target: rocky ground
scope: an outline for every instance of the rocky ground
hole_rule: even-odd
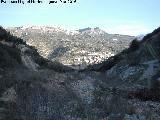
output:
[[[52,62],[45,58],[41,57],[35,48],[28,45],[21,39],[11,35],[7,31],[0,27],[0,120],[159,120],[160,118],[160,63],[159,59],[160,53],[160,28],[145,36],[142,41],[133,40],[128,49],[126,49],[112,57],[98,64],[93,64],[82,70],[76,70],[68,66],[66,66],[58,62]]]

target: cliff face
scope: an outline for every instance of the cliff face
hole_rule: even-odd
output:
[[[124,50],[116,55],[101,63],[92,65],[80,71],[76,70],[57,62],[52,62],[40,56],[35,48],[28,45],[21,39],[11,35],[7,31],[0,27],[0,119],[5,120],[84,120],[148,120],[152,119],[156,120],[160,120],[160,73],[160,63],[159,59],[160,43],[160,29],[157,29],[150,34],[144,37],[142,41],[133,40],[129,48]],[[85,30],[81,30],[82,33]]]

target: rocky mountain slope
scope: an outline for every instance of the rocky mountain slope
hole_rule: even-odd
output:
[[[112,57],[101,63],[92,65],[82,70],[76,70],[57,62],[52,62],[40,56],[36,49],[28,45],[21,39],[11,35],[7,31],[0,27],[0,120],[159,120],[160,118],[160,58],[159,60],[160,52],[160,28],[157,29],[152,33],[145,36],[142,41],[133,40],[128,49],[126,49]]]
[[[57,61],[63,64],[72,66],[73,67],[78,69],[82,69],[86,67],[86,65],[92,64],[99,63],[128,47],[129,43],[135,38],[132,36],[113,34],[109,34],[102,30],[98,28],[88,28],[82,29],[75,31],[68,31],[60,28],[48,27],[44,26],[46,27],[30,26],[26,27],[22,26],[24,27],[13,28],[8,30],[13,34],[21,38],[26,41],[27,44],[34,46],[38,49],[39,54],[48,59],[53,61]]]

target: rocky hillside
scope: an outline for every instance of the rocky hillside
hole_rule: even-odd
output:
[[[160,27],[151,33],[147,35],[140,41],[134,39],[131,43],[129,48],[124,50],[120,53],[99,64],[92,65],[82,71],[85,72],[89,72],[93,71],[100,72],[101,74],[99,85],[96,89],[96,95],[95,99],[99,102],[100,108],[107,109],[108,111],[108,106],[112,105],[112,113],[114,113],[113,117],[121,115],[128,111],[128,107],[132,107],[131,111],[133,112],[132,115],[125,115],[127,120],[151,120],[149,119],[159,120],[160,118],[158,114],[160,111],[160,68]],[[115,119],[118,120],[120,119]]]
[[[9,30],[12,34],[17,36],[21,38],[26,41],[27,44],[34,46],[38,49],[39,54],[48,59],[53,61],[57,61],[63,64],[68,65],[69,65],[75,68],[82,69],[86,67],[86,65],[98,63],[120,52],[124,49],[128,47],[129,43],[135,38],[132,36],[113,34],[109,34],[102,30],[98,28],[88,28],[82,29],[75,31],[68,31],[60,28],[48,27],[42,27],[32,26],[30,27],[21,27],[9,29]]]
[[[142,41],[133,40],[128,48],[104,61],[102,63],[91,65],[85,69],[78,71],[62,64],[57,62],[52,62],[45,58],[41,57],[35,48],[26,44],[23,40],[14,36],[10,35],[7,31],[0,27],[0,120],[159,120],[160,118],[160,57],[160,28],[157,29],[152,33],[145,36]],[[82,29],[81,32],[87,31]]]

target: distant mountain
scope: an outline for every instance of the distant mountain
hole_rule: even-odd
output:
[[[99,63],[112,56],[120,52],[124,49],[128,47],[130,43],[134,38],[133,36],[114,34],[109,34],[102,30],[97,27],[98,28],[86,28],[73,31],[68,31],[60,28],[36,26],[25,26],[21,27],[8,29],[12,34],[21,38],[25,40],[27,44],[34,46],[37,48],[39,53],[44,57],[50,60],[59,62],[66,65],[69,65],[75,68],[82,69],[87,65],[92,64]]]
[[[82,70],[76,70],[68,66],[66,66],[56,61],[52,61],[40,56],[35,47],[29,45],[22,39],[10,34],[0,26],[0,119],[3,120],[159,120],[160,118],[160,49],[160,28],[156,29],[152,33],[148,34],[139,42],[136,38],[130,43],[129,47],[123,50],[116,55],[112,56],[100,63],[90,65],[86,68]],[[38,46],[44,48],[55,44],[60,46],[55,48],[51,57],[59,57],[59,58],[69,51],[76,39],[69,39],[71,45],[63,43],[62,39],[66,41],[71,36],[75,36],[75,38],[82,37],[86,38],[88,40],[82,39],[76,42],[80,46],[75,46],[78,50],[73,52],[75,53],[83,48],[86,50],[91,50],[91,48],[87,49],[86,44],[90,40],[89,45],[91,44],[95,47],[98,46],[91,43],[93,43],[99,36],[94,40],[94,36],[88,37],[88,34],[81,35],[81,33],[73,32],[71,34],[61,29],[56,29],[50,28],[42,27],[43,29],[35,27],[30,28],[26,28],[17,28],[13,30],[15,34],[24,35],[23,37],[30,38],[33,43]],[[50,35],[51,37],[47,45],[43,40],[47,41]],[[109,43],[113,43],[110,41],[118,41],[111,39],[107,39]],[[85,43],[82,48],[78,42]],[[92,53],[93,57],[98,55]],[[60,36],[62,40],[57,40]],[[48,35],[46,35],[46,30],[48,31]],[[54,43],[51,42],[54,37]],[[103,48],[104,50],[108,50],[108,48]],[[109,36],[106,32],[105,36]],[[85,53],[83,50],[81,54]],[[92,32],[90,30],[86,32]],[[69,45],[67,47],[63,45]]]

